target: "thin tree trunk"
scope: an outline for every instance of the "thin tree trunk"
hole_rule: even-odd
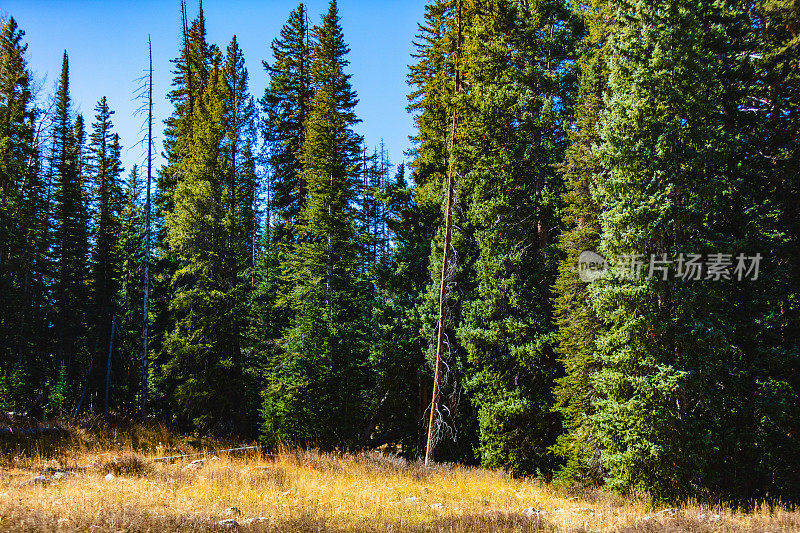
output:
[[[149,58],[148,85],[148,137],[147,176],[145,211],[145,239],[144,272],[143,317],[143,337],[141,366],[142,370],[141,379],[141,418],[146,418],[148,383],[148,359],[149,293],[149,276],[151,228],[151,192],[152,170],[152,129],[153,121],[152,112],[153,108],[152,87],[152,77],[153,73],[152,60],[152,47],[149,35],[148,37]]]
[[[446,303],[446,288],[451,246],[452,214],[452,208],[454,185],[454,150],[457,131],[457,109],[454,102],[453,107],[447,181],[447,193],[445,213],[445,235],[440,284],[437,343],[433,388],[426,447],[425,462],[426,467],[432,461],[439,428],[440,375],[444,340],[444,319]],[[460,73],[459,64],[461,49],[461,2],[458,2],[457,23],[457,41],[455,55],[455,84],[454,97],[458,93],[460,86]]]

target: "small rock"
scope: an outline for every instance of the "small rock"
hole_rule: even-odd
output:
[[[233,519],[227,519],[219,521],[216,524],[219,526],[227,527],[230,528],[234,528],[239,526],[237,525],[239,525],[237,521]]]
[[[185,471],[195,471],[200,469],[203,467],[205,460],[203,459],[199,459],[193,461],[187,465],[182,469]]]
[[[211,462],[219,461],[219,457],[215,455],[208,460]]]
[[[113,475],[114,474],[108,473],[105,477],[104,479],[107,481],[112,481],[117,478]]]
[[[51,482],[50,481],[49,479],[44,476],[40,475],[39,475],[24,483],[23,485],[27,486],[32,485],[46,485]]]
[[[532,507],[523,510],[522,513],[525,516],[531,517],[545,515],[543,514],[547,514],[547,511],[538,509]]]
[[[247,519],[242,522],[243,525],[248,525],[265,523],[269,522],[269,519],[265,517],[259,517],[255,518],[251,518]]]
[[[432,509],[436,510],[440,510],[444,508],[444,505],[440,503],[434,503],[429,506]]]
[[[241,514],[241,510],[236,507],[230,507],[224,510],[224,514],[227,516],[237,516]]]
[[[73,472],[67,471],[58,471],[54,473],[53,472],[52,478],[55,480],[63,479],[72,476],[73,476],[77,475]]]
[[[670,518],[674,518],[680,510],[676,508],[667,508],[648,516],[644,517],[644,520],[649,520],[661,517],[666,516]]]

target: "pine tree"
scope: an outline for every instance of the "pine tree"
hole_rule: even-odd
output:
[[[249,295],[247,270],[251,261],[250,245],[242,240],[254,232],[256,182],[252,156],[254,105],[247,92],[247,73],[242,55],[234,37],[225,59],[216,47],[210,47],[211,63],[207,83],[196,101],[188,151],[180,163],[182,179],[177,185],[174,196],[174,211],[167,216],[166,225],[170,253],[178,260],[180,266],[173,279],[175,294],[169,305],[175,325],[164,346],[170,358],[163,367],[164,384],[175,389],[174,398],[178,406],[176,418],[184,424],[216,431],[244,430],[248,414],[241,411],[244,397],[242,346]]]
[[[591,379],[599,367],[595,344],[601,324],[589,300],[588,285],[578,277],[577,266],[581,252],[598,250],[600,234],[600,207],[593,198],[594,183],[602,170],[595,148],[600,143],[599,122],[604,105],[604,94],[608,81],[608,4],[602,0],[582,7],[576,14],[585,24],[586,34],[581,45],[577,68],[580,86],[575,121],[577,128],[571,135],[571,145],[561,168],[565,182],[564,230],[558,243],[565,256],[559,266],[554,298],[555,320],[558,327],[558,356],[565,373],[557,381],[554,391],[557,410],[562,414],[564,431],[559,437],[553,451],[565,461],[559,476],[569,482],[602,483],[603,475],[599,445],[590,424],[590,418],[597,393]]]
[[[260,102],[263,113],[260,122],[265,152],[264,156],[269,166],[268,209],[258,271],[258,290],[254,300],[254,337],[259,345],[255,348],[266,363],[281,355],[277,340],[289,324],[290,311],[286,302],[279,295],[288,291],[279,272],[281,262],[286,261],[292,247],[296,242],[296,226],[307,196],[307,188],[302,179],[301,152],[312,91],[311,76],[310,36],[306,6],[301,3],[289,16],[278,37],[271,43],[272,63],[262,62],[270,81]]]
[[[757,76],[758,26],[751,6],[737,3],[696,6],[674,1],[645,6],[638,4],[621,14],[619,26],[610,37],[608,105],[603,114],[599,155],[604,171],[597,180],[596,200],[603,206],[600,250],[609,258],[638,253],[679,258],[679,254],[750,254],[775,248],[773,193],[762,186],[769,165],[757,155],[762,118],[751,110],[752,92],[763,86]],[[589,289],[594,307],[607,329],[596,338],[601,368],[592,379],[599,396],[589,420],[600,443],[609,486],[622,490],[635,487],[665,498],[720,495],[745,498],[766,494],[776,474],[762,448],[764,435],[774,434],[768,426],[796,409],[794,384],[781,376],[797,365],[796,351],[775,350],[774,295],[768,284],[782,276],[773,266],[764,265],[761,281],[714,280],[705,269],[699,282],[639,274],[622,279],[600,278]],[[619,261],[613,272],[620,274],[624,268]],[[752,326],[754,317],[760,325],[758,333]]]
[[[417,306],[428,289],[428,259],[430,252],[430,216],[416,200],[417,190],[405,181],[405,167],[401,163],[394,178],[383,187],[378,197],[383,202],[383,220],[387,227],[387,253],[377,266],[375,277],[379,301],[375,318],[377,333],[371,355],[371,361],[377,375],[377,396],[380,400],[370,422],[371,434],[366,435],[366,446],[379,446],[389,443],[400,443],[404,455],[414,458],[424,454],[425,434],[421,423],[428,405],[424,399],[431,393],[425,353],[429,342],[420,335],[421,319]]]
[[[137,404],[136,400],[141,391],[140,383],[141,369],[143,287],[145,225],[138,168],[135,164],[129,174],[124,186],[119,219],[119,238],[115,246],[116,255],[120,258],[118,278],[115,280],[118,288],[116,296],[118,333],[115,341],[118,348],[117,365],[114,370],[115,400],[114,405],[126,412],[135,412]]]
[[[269,77],[269,83],[261,103],[265,115],[262,122],[262,129],[268,152],[267,158],[271,169],[271,208],[275,216],[274,240],[286,245],[291,243],[292,227],[301,213],[308,190],[302,181],[301,156],[307,116],[312,95],[310,43],[306,9],[301,3],[290,15],[288,20],[281,29],[280,37],[273,40],[271,47],[273,63],[262,62]]]
[[[796,422],[800,412],[800,307],[800,210],[800,122],[798,61],[800,46],[798,21],[800,6],[797,2],[779,0],[762,2],[751,15],[751,26],[758,27],[755,60],[757,83],[748,83],[744,115],[742,153],[737,159],[748,162],[752,174],[736,186],[737,190],[750,192],[747,210],[749,248],[770,258],[762,271],[764,283],[741,287],[731,299],[735,302],[747,301],[748,305],[737,317],[739,321],[734,330],[751,356],[746,373],[750,383],[747,401],[752,401],[745,431],[753,435],[745,447],[737,440],[731,443],[750,452],[739,461],[749,463],[735,475],[715,476],[715,483],[729,491],[732,485],[740,489],[734,495],[742,498],[772,496],[788,499],[800,493],[800,484],[794,473],[800,467],[796,458],[800,456]],[[758,331],[752,327],[755,317]],[[717,464],[729,460],[723,457]]]
[[[86,277],[88,262],[87,228],[88,218],[83,180],[83,149],[84,137],[82,116],[77,116],[73,122],[70,102],[68,57],[65,51],[56,98],[56,108],[52,131],[52,144],[49,164],[55,187],[54,196],[54,222],[53,249],[55,273],[54,278],[56,357],[56,364],[64,366],[67,391],[71,392],[79,371],[83,370],[86,354],[84,340],[86,313]]]
[[[473,11],[473,4],[456,0],[437,0],[426,6],[425,23],[420,25],[415,43],[417,63],[410,66],[408,81],[413,88],[409,96],[408,110],[413,113],[418,132],[412,139],[414,147],[409,153],[414,157],[409,164],[417,191],[416,198],[422,213],[426,215],[424,225],[431,247],[427,268],[429,284],[417,307],[421,326],[420,333],[431,370],[435,368],[437,343],[429,340],[437,338],[437,330],[446,221],[445,211],[449,165],[452,159],[456,176],[463,173],[457,143],[450,143],[454,136],[453,115],[459,118],[464,110],[463,98],[457,98],[456,75],[456,59],[460,44],[459,34],[469,25]],[[452,205],[452,256],[445,282],[446,301],[443,334],[447,348],[444,360],[447,371],[442,381],[440,397],[445,407],[438,410],[444,416],[439,420],[440,436],[449,437],[438,439],[436,456],[441,459],[472,461],[477,437],[475,417],[469,397],[463,393],[464,365],[463,348],[455,333],[463,313],[463,303],[474,289],[474,275],[471,269],[474,262],[475,250],[472,226],[464,215],[466,208],[460,195],[458,179],[454,175],[455,189]],[[431,381],[426,380],[425,392],[420,395],[420,402],[428,412],[432,402]]]
[[[339,22],[337,3],[333,0],[320,26],[315,28],[311,70],[314,92],[310,105],[301,153],[302,179],[309,191],[298,223],[298,240],[292,256],[285,261],[286,282],[293,318],[282,339],[285,353],[280,367],[272,375],[262,411],[264,418],[263,432],[266,442],[285,441],[319,445],[325,447],[353,445],[357,442],[365,423],[366,396],[370,379],[363,326],[366,316],[363,282],[357,272],[363,251],[356,233],[353,204],[357,191],[357,175],[361,138],[351,129],[358,121],[354,113],[357,100],[346,73],[348,49]]]
[[[173,114],[165,120],[164,137],[164,154],[166,161],[158,173],[153,203],[154,259],[150,271],[150,308],[152,319],[149,329],[149,348],[153,355],[153,368],[158,367],[170,359],[171,354],[166,351],[164,345],[166,335],[175,328],[169,307],[175,296],[172,290],[173,278],[180,267],[179,259],[172,254],[167,234],[166,220],[174,210],[175,193],[182,176],[183,162],[189,157],[196,125],[196,111],[199,107],[199,100],[207,85],[211,66],[212,49],[206,39],[206,23],[201,1],[197,17],[190,24],[187,17],[185,0],[181,0],[182,35],[180,56],[172,60],[174,65],[172,89],[167,96],[174,108]],[[165,399],[166,390],[156,384],[153,399],[156,409],[159,399]]]
[[[244,64],[244,59],[235,35],[227,49],[223,72],[224,132],[222,155],[227,171],[226,195],[227,199],[225,226],[230,234],[226,254],[228,261],[223,285],[230,287],[230,296],[233,301],[230,321],[234,354],[239,354],[239,360],[233,363],[243,372],[251,372],[254,361],[252,357],[245,359],[245,354],[252,354],[252,347],[248,335],[249,307],[254,287],[255,249],[257,230],[259,179],[256,172],[256,164],[253,152],[256,142],[257,114],[255,100],[250,96],[248,87],[249,76]],[[252,393],[257,385],[251,378],[243,387],[240,400],[248,416],[248,424],[254,420],[253,414],[258,411],[258,396]],[[255,377],[248,373],[249,378]]]
[[[41,333],[41,315],[36,311],[40,303],[36,297],[36,279],[42,274],[36,270],[38,261],[36,244],[46,215],[41,212],[45,195],[38,172],[38,156],[33,137],[35,114],[32,100],[30,75],[25,58],[27,45],[22,42],[25,33],[19,28],[12,16],[0,26],[0,306],[4,311],[0,321],[0,377],[3,389],[1,403],[12,409],[18,401],[24,406],[32,400],[33,387],[41,382],[33,377],[42,372],[33,358],[40,337],[35,332]]]
[[[461,192],[478,246],[474,268],[477,284],[474,294],[465,304],[464,319],[457,332],[468,359],[466,387],[478,409],[481,461],[485,466],[506,468],[516,473],[536,473],[549,476],[555,463],[548,449],[560,428],[550,410],[552,403],[551,389],[556,372],[550,293],[556,269],[555,237],[560,226],[558,216],[562,183],[554,165],[562,160],[566,142],[565,130],[570,120],[568,103],[574,87],[569,65],[572,60],[574,30],[570,11],[564,2],[554,1],[527,7],[501,1],[485,4],[476,12],[466,33],[464,76],[469,89],[459,136],[464,169]]]
[[[120,158],[121,149],[118,135],[114,133],[111,118],[114,112],[108,108],[107,100],[103,96],[95,108],[96,116],[88,147],[87,164],[88,179],[93,185],[94,208],[92,264],[92,290],[93,302],[92,329],[96,347],[95,352],[97,359],[94,375],[89,378],[98,394],[101,390],[107,374],[107,353],[109,348],[112,322],[117,320],[117,304],[116,300],[122,257],[118,255],[117,244],[120,237],[120,214],[122,207],[122,189],[119,177],[123,170]]]
[[[455,76],[454,57],[457,39],[455,1],[437,0],[425,6],[424,24],[420,24],[414,45],[416,50],[412,56],[418,61],[409,67],[408,83],[414,88],[409,95],[408,111],[414,114],[417,132],[413,138],[414,148],[409,152],[413,158],[409,166],[413,172],[415,184],[420,188],[422,196],[420,200],[440,204],[441,189],[444,182],[447,166],[447,139],[449,134],[451,103]]]

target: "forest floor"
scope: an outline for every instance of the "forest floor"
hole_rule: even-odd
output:
[[[0,531],[163,532],[183,531],[412,532],[600,532],[677,531],[708,532],[800,531],[800,511],[766,506],[745,513],[725,506],[707,507],[689,503],[675,508],[654,505],[642,496],[625,498],[595,490],[567,488],[530,479],[513,479],[504,473],[454,465],[438,465],[433,468],[381,453],[335,454],[288,450],[272,456],[253,450],[232,454],[215,453],[169,461],[153,461],[157,457],[179,453],[195,453],[229,446],[234,443],[176,436],[162,426],[116,428],[86,424],[69,428],[69,437],[5,438],[0,445]]]

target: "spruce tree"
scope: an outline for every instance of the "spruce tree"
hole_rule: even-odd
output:
[[[302,177],[308,191],[298,226],[298,242],[283,266],[293,318],[283,337],[284,351],[283,361],[271,376],[262,411],[264,418],[263,432],[266,442],[285,441],[318,445],[324,447],[353,445],[357,442],[365,422],[366,395],[370,379],[363,326],[366,316],[363,282],[359,277],[358,268],[363,251],[356,233],[353,203],[358,188],[356,183],[361,139],[352,129],[358,121],[354,112],[357,100],[346,73],[348,49],[339,22],[337,3],[333,0],[320,26],[315,28],[311,70],[314,92],[310,105],[301,153]]]
[[[697,282],[684,279],[638,274],[618,261],[614,273],[631,272],[633,276],[597,279],[589,289],[595,310],[607,329],[596,338],[601,368],[592,379],[599,396],[590,419],[600,444],[609,486],[622,490],[635,487],[660,497],[677,498],[689,495],[748,498],[767,494],[775,480],[777,466],[762,445],[767,436],[775,437],[774,424],[796,409],[795,383],[785,378],[797,365],[796,350],[776,346],[775,334],[781,326],[772,319],[777,298],[770,285],[782,277],[775,265],[765,264],[758,280],[715,279],[707,267]],[[633,254],[679,259],[680,254],[752,254],[775,250],[780,236],[771,230],[775,216],[773,192],[762,185],[771,165],[756,155],[763,117],[751,110],[752,97],[762,85],[756,65],[759,34],[752,7],[736,2],[698,6],[673,1],[629,7],[610,37],[608,105],[603,114],[599,155],[604,171],[597,180],[596,200],[603,206],[600,250],[609,258]],[[752,327],[755,316],[759,331]]]
[[[551,474],[555,461],[548,450],[560,428],[551,412],[553,380],[557,373],[550,292],[555,276],[557,253],[555,248],[562,181],[554,166],[563,159],[573,86],[571,70],[574,30],[570,10],[561,0],[527,7],[500,1],[485,4],[476,12],[466,33],[464,76],[469,89],[459,136],[464,170],[461,192],[478,247],[474,268],[477,285],[473,296],[464,303],[465,313],[457,333],[467,352],[467,387],[478,410],[481,462],[488,467],[504,467],[516,473]]]
[[[312,91],[311,74],[311,56],[306,7],[301,3],[291,14],[281,29],[280,37],[273,40],[271,47],[273,63],[263,62],[264,68],[269,78],[269,84],[261,101],[263,111],[262,130],[268,152],[267,157],[271,170],[271,208],[276,218],[273,239],[286,245],[292,241],[285,235],[291,235],[293,226],[303,207],[307,193],[306,187],[302,181],[301,153]]]
[[[260,102],[263,113],[260,124],[264,145],[264,156],[269,166],[267,193],[268,197],[264,236],[259,256],[258,289],[253,303],[254,337],[258,343],[256,348],[266,365],[280,354],[278,340],[289,323],[291,313],[287,304],[279,295],[289,290],[283,285],[283,278],[279,275],[280,263],[286,260],[296,240],[296,228],[307,194],[307,188],[302,180],[301,152],[312,91],[311,76],[310,36],[306,6],[301,4],[291,12],[278,37],[271,44],[272,62],[262,62],[270,81]]]
[[[141,391],[140,381],[141,371],[143,285],[144,266],[145,238],[144,216],[141,195],[142,189],[139,176],[138,167],[134,165],[125,181],[119,217],[119,237],[115,245],[115,252],[120,259],[118,276],[115,281],[118,289],[115,299],[117,303],[117,323],[118,333],[115,340],[118,356],[114,370],[114,405],[129,413],[135,412],[137,404],[136,400]]]
[[[404,455],[413,458],[424,454],[425,432],[422,423],[428,405],[424,400],[430,393],[430,382],[425,356],[429,340],[420,336],[421,318],[417,308],[428,288],[428,263],[430,252],[430,215],[417,201],[418,190],[408,184],[405,177],[405,167],[401,163],[393,180],[386,183],[378,196],[383,206],[383,220],[387,227],[387,254],[376,267],[375,280],[379,302],[375,313],[376,337],[371,354],[371,361],[377,376],[377,388],[379,403],[371,419],[371,434],[365,435],[367,446],[379,446],[389,443],[400,443]]]
[[[112,323],[117,315],[116,297],[119,290],[118,282],[122,258],[118,253],[117,244],[120,237],[120,214],[122,207],[122,189],[119,177],[123,170],[120,158],[121,149],[118,135],[114,133],[111,118],[114,112],[108,108],[107,100],[103,96],[95,108],[96,115],[89,141],[87,160],[87,178],[93,185],[94,207],[92,265],[92,291],[93,301],[92,326],[97,362],[94,366],[95,372],[90,378],[99,393],[107,375],[107,352],[109,348]]]
[[[247,413],[242,410],[245,393],[242,355],[249,294],[247,270],[251,261],[250,245],[242,240],[254,232],[256,181],[252,156],[254,105],[247,91],[247,73],[241,51],[233,38],[225,59],[215,46],[210,47],[211,66],[205,87],[194,102],[190,143],[180,163],[181,178],[174,193],[174,211],[167,216],[166,225],[170,253],[177,259],[179,267],[172,280],[174,295],[170,302],[171,315],[175,325],[166,340],[165,350],[169,357],[162,369],[163,386],[174,390],[173,397],[178,407],[175,416],[181,423],[214,431],[241,431],[246,429]]]
[[[576,14],[584,23],[586,34],[579,47],[580,53],[577,64],[580,86],[576,106],[575,129],[570,136],[571,143],[561,168],[565,183],[563,221],[565,228],[559,239],[559,246],[563,254],[554,291],[554,319],[558,328],[557,351],[564,373],[557,380],[554,390],[556,408],[563,418],[563,430],[553,451],[565,462],[559,474],[564,481],[600,484],[604,480],[599,445],[590,423],[594,399],[598,396],[591,377],[600,368],[595,346],[601,324],[589,300],[588,285],[578,277],[578,258],[583,251],[596,251],[599,245],[601,208],[593,197],[594,184],[602,169],[595,149],[600,142],[598,127],[601,113],[604,108],[604,93],[608,82],[607,47],[609,7],[605,1],[599,1],[582,7]]]
[[[0,28],[0,306],[4,311],[0,321],[0,380],[4,395],[0,401],[9,408],[23,406],[31,400],[34,393],[32,385],[39,385],[40,379],[33,378],[43,371],[33,356],[38,350],[36,345],[41,343],[41,301],[36,295],[37,264],[44,259],[43,254],[37,256],[36,242],[41,237],[43,224],[48,216],[42,210],[46,194],[38,172],[38,155],[33,138],[35,114],[31,91],[31,79],[25,57],[27,46],[23,42],[24,33],[11,16]]]
[[[465,109],[463,99],[456,95],[456,65],[460,42],[459,34],[469,27],[475,5],[455,0],[438,0],[426,5],[425,19],[414,42],[416,63],[410,66],[408,81],[412,88],[407,109],[414,115],[417,130],[410,153],[413,157],[409,164],[417,191],[416,198],[422,213],[426,215],[423,228],[432,244],[427,265],[429,283],[417,306],[421,333],[430,370],[426,374],[433,374],[437,349],[436,340],[442,271],[448,167],[452,159],[454,173],[455,189],[452,206],[452,255],[445,282],[446,300],[443,337],[447,339],[444,361],[447,371],[442,382],[440,398],[445,406],[438,411],[444,415],[440,420],[440,435],[436,455],[439,459],[473,460],[477,434],[475,415],[469,396],[463,393],[465,359],[463,349],[455,332],[463,316],[463,304],[475,287],[473,269],[475,250],[472,226],[465,216],[466,206],[460,193],[460,175],[464,174],[458,143],[451,143],[453,136],[453,116],[460,120]],[[419,399],[424,411],[428,411],[432,402],[431,381],[429,376]]]
[[[153,204],[154,259],[150,271],[150,308],[152,319],[149,329],[149,349],[152,353],[154,369],[166,362],[172,355],[165,350],[164,343],[166,335],[176,327],[169,306],[175,296],[172,290],[173,279],[180,266],[180,260],[172,254],[167,235],[166,219],[174,210],[174,197],[182,175],[183,162],[189,157],[195,126],[195,115],[201,95],[206,89],[211,61],[211,48],[206,39],[206,23],[201,3],[197,17],[190,23],[187,16],[185,0],[181,0],[181,50],[179,56],[171,61],[174,63],[172,89],[167,96],[174,109],[172,115],[164,121],[164,151],[165,163],[158,173]],[[158,408],[158,402],[169,397],[169,392],[156,383],[153,401]]]
[[[54,223],[53,234],[56,364],[64,367],[67,393],[71,392],[77,378],[84,378],[79,373],[86,362],[85,335],[86,306],[87,298],[86,284],[88,261],[87,227],[88,218],[83,180],[83,149],[84,137],[82,116],[77,116],[73,123],[69,90],[69,75],[68,58],[65,51],[62,66],[61,78],[57,90],[55,112],[51,137],[50,171],[54,182]]]

